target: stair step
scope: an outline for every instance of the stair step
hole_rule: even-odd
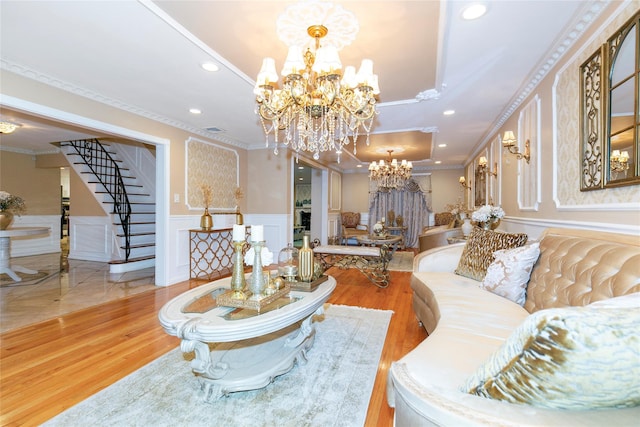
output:
[[[108,174],[104,173],[100,175],[104,175],[103,176],[117,177],[119,175],[112,174]],[[119,170],[124,171],[130,171],[130,169],[129,168],[119,167]],[[85,174],[95,174],[91,171],[83,171],[80,173]],[[83,162],[77,162],[79,163],[74,163],[80,165],[84,165],[88,166],[89,165]],[[121,174],[120,176],[124,178],[126,176]],[[135,177],[131,177],[134,178],[135,180]]]
[[[135,188],[143,188],[143,186],[142,185],[134,184],[125,184],[125,187],[130,188],[128,187]],[[88,184],[98,184],[103,185],[101,182],[97,181],[88,181]],[[122,177],[125,178],[127,177]]]
[[[143,221],[139,222],[129,222],[129,225],[133,226],[134,225],[145,225],[154,224],[157,222],[150,221],[146,222]],[[122,223],[120,222],[114,222],[113,225],[122,226]]]
[[[140,236],[151,235],[155,235],[155,232],[138,232],[134,233],[130,233],[129,236],[131,237]],[[125,235],[123,234],[116,234],[116,236],[121,237],[125,237]]]
[[[130,196],[144,196],[149,197],[152,195],[145,193],[137,193],[127,192],[127,195]],[[93,193],[98,194],[109,194],[109,192],[105,191],[96,191]]]
[[[132,205],[150,206],[154,206],[157,204],[154,202],[134,202],[130,201],[129,204]],[[104,201],[101,203],[110,204],[114,204],[114,201]],[[129,193],[126,194],[129,195]]]
[[[111,160],[117,163],[123,163],[123,160],[121,160],[117,158],[113,158],[113,155],[111,159]],[[73,164],[81,165],[85,165],[88,163],[86,162],[73,162]],[[80,154],[76,153],[71,152],[73,153],[67,153],[70,155],[74,155],[84,157]],[[111,153],[107,152],[107,154],[113,154],[115,155],[117,153]]]
[[[151,243],[141,244],[131,245],[128,247],[131,249],[136,249],[155,246],[155,242]],[[121,249],[126,249],[126,247],[124,246],[120,246]]]
[[[149,256],[144,256],[133,258],[129,258],[129,260],[113,260],[108,263],[110,264],[123,264],[137,262],[151,259],[155,259],[155,255],[147,255]]]

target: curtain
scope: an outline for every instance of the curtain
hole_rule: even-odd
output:
[[[379,189],[373,195],[369,210],[369,229],[373,229],[373,225],[383,217],[387,217],[390,210],[394,211],[396,216],[401,215],[407,228],[405,245],[408,247],[418,247],[418,236],[422,231],[424,224],[428,224],[429,211],[426,198],[419,184],[411,178],[404,187],[400,189]]]

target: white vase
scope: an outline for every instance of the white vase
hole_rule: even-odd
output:
[[[471,232],[473,228],[470,218],[465,218],[463,223],[461,227],[463,234],[465,237],[469,235]]]

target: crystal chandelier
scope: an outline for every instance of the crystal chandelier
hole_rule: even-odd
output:
[[[610,158],[610,168],[612,172],[616,177],[618,173],[623,173],[626,177],[626,172],[629,168],[629,155],[628,151],[612,150]]]
[[[312,25],[307,28],[307,33],[313,40],[305,52],[299,45],[291,45],[281,74],[283,79],[281,88],[277,89],[278,76],[273,58],[265,58],[258,76],[254,90],[256,96],[257,108],[265,134],[267,148],[271,133],[275,144],[274,153],[278,154],[278,141],[297,152],[304,151],[313,153],[313,159],[318,160],[321,152],[336,151],[339,162],[343,147],[353,141],[355,154],[358,135],[365,134],[367,145],[375,111],[376,97],[379,92],[377,75],[373,75],[373,61],[364,59],[357,73],[354,66],[346,66],[343,74],[337,48],[331,44],[322,45],[321,41],[328,33],[328,28],[323,25]]]
[[[20,125],[10,122],[4,121],[0,121],[0,134],[9,134],[13,132],[18,128],[20,127]]]
[[[404,186],[407,180],[411,177],[412,163],[404,160],[400,163],[398,163],[397,159],[392,159],[392,154],[393,150],[386,150],[389,153],[387,162],[380,160],[379,163],[372,162],[369,167],[369,176],[370,180],[377,181],[378,188],[396,189]]]

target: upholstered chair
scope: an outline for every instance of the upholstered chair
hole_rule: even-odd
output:
[[[342,242],[345,246],[347,243],[349,238],[353,238],[357,236],[364,235],[368,235],[369,233],[367,225],[360,224],[360,213],[354,212],[342,212],[341,214]]]

